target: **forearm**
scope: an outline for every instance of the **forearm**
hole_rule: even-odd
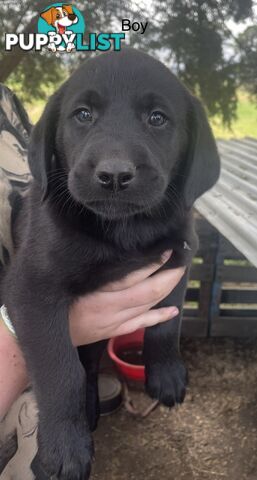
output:
[[[133,332],[139,328],[152,326],[170,319],[179,313],[172,308],[148,310],[167,296],[177,284],[183,274],[183,269],[167,270],[152,275],[161,265],[156,264],[134,272],[116,284],[109,285],[109,290],[96,292],[90,295],[81,298],[72,308],[69,315],[71,340],[74,346],[95,342],[115,336]],[[28,384],[29,380],[23,355],[15,338],[0,319],[0,419],[6,413],[13,402]],[[162,263],[165,263],[169,256],[163,258]]]
[[[21,351],[15,338],[8,330],[2,321],[0,323],[0,419],[5,415],[9,408],[17,397],[26,387],[28,383],[28,377],[25,362]]]

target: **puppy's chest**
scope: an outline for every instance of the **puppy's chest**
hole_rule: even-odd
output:
[[[30,234],[34,236],[35,227],[38,226],[39,234],[35,246],[36,251],[35,260],[40,259],[44,266],[44,278],[54,278],[57,289],[72,295],[80,295],[94,290],[107,283],[121,279],[133,271],[150,264],[159,262],[162,253],[169,248],[173,251],[171,259],[164,267],[175,268],[179,266],[189,266],[197,248],[197,238],[194,231],[193,223],[190,217],[179,223],[172,221],[158,224],[153,222],[136,222],[125,225],[119,224],[115,227],[107,225],[107,232],[97,224],[83,224],[83,228],[70,222],[65,223],[53,217],[49,226],[49,216],[47,211],[41,222],[36,217]]]
[[[171,260],[167,263],[165,267],[170,268],[175,268],[182,265],[189,266],[191,262],[192,257],[195,252],[195,245],[189,243],[189,240],[173,239],[170,237],[160,241],[151,246],[128,250],[123,250],[114,245],[89,239],[77,241],[71,241],[58,251],[52,252],[52,261],[51,263],[55,270],[59,272],[60,278],[60,282],[64,285],[67,292],[73,296],[81,295],[94,290],[110,282],[118,280],[129,274],[129,273],[152,263],[156,263],[160,261],[161,254],[167,249],[173,249]]]

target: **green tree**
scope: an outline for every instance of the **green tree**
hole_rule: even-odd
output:
[[[239,22],[252,16],[253,1],[247,0],[155,0],[154,7],[154,14],[155,24],[151,34],[151,38],[146,38],[147,45],[154,55],[158,55],[158,52],[162,50],[172,68],[189,89],[201,98],[208,110],[210,116],[218,115],[222,117],[224,124],[229,125],[236,114],[237,99],[236,91],[240,81],[239,71],[244,68],[244,63],[240,64],[234,50],[239,48],[233,34],[229,29],[227,25],[228,20]],[[241,52],[246,45],[241,44]]]
[[[243,33],[239,35],[238,40],[238,54],[240,58],[239,62],[240,66],[239,74],[242,85],[249,91],[251,95],[257,98],[257,26],[255,25],[247,28]]]

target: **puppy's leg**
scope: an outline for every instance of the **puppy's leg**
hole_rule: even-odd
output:
[[[60,299],[45,286],[39,285],[34,283],[29,290],[21,285],[16,294],[15,302],[11,302],[12,296],[8,295],[7,307],[14,324],[30,373],[39,409],[39,426],[38,435],[39,455],[43,469],[49,477],[56,475],[59,480],[85,480],[89,478],[93,451],[93,445],[86,418],[85,396],[86,382],[84,370],[79,361],[77,350],[73,347],[70,340],[68,324],[68,306],[66,300]],[[13,303],[19,306],[14,308]]]
[[[96,429],[98,421],[100,414],[100,410],[98,390],[98,373],[100,360],[103,352],[106,345],[107,341],[103,341],[88,345],[83,346],[78,348],[80,360],[86,371],[87,382],[86,383],[86,410],[87,418],[90,430],[93,431]]]
[[[182,308],[187,281],[186,273],[178,285],[169,297],[160,303],[157,307],[170,306],[177,306],[180,311],[179,315],[171,320],[147,329],[146,330],[144,342],[144,356],[146,371],[146,390],[151,397],[158,399],[165,405],[171,407],[177,403],[182,403],[185,396],[188,377],[187,376],[187,371],[180,356],[179,345],[180,332],[182,315]]]

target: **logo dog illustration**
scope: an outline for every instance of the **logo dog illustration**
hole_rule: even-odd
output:
[[[57,35],[55,34],[64,35],[64,34],[68,37],[74,33],[66,28],[78,22],[78,17],[73,11],[72,5],[63,4],[62,6],[56,7],[51,7],[39,15],[43,18],[47,23],[55,28],[56,32],[49,32],[48,34],[51,36]],[[55,43],[50,41],[48,47],[51,51],[55,52],[56,50],[63,51],[71,52],[76,47],[72,41],[68,41],[66,47],[60,44],[57,48]]]

